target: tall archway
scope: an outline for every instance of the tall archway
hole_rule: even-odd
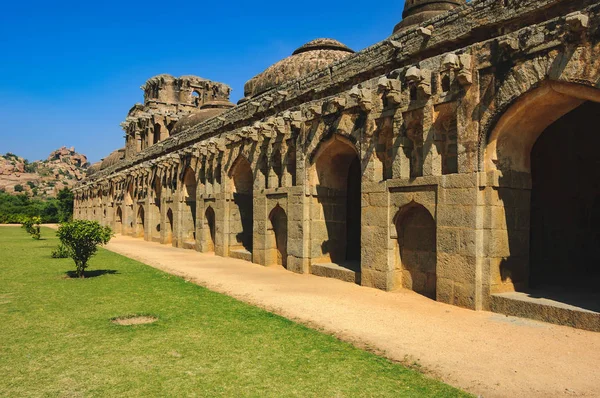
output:
[[[280,265],[287,268],[287,260],[288,252],[287,248],[288,230],[288,219],[284,210],[278,205],[270,212],[269,221],[270,225],[268,229],[267,242],[269,252],[268,254],[271,258],[270,263]]]
[[[192,168],[187,167],[183,175],[182,194],[182,204],[183,208],[182,221],[182,237],[184,242],[191,243],[195,243],[196,239],[196,192],[197,186],[196,175]]]
[[[240,156],[235,162],[231,170],[230,175],[232,183],[233,203],[230,210],[230,250],[242,250],[252,253],[253,237],[253,189],[254,179],[250,163],[245,157]]]
[[[150,204],[150,221],[152,240],[155,241],[160,241],[161,229],[161,211],[162,185],[158,176],[155,176],[153,186],[152,184],[153,189],[152,200]]]
[[[119,205],[116,210],[115,223],[115,231],[118,233],[122,233],[123,225],[123,214],[122,209]]]
[[[143,206],[139,206],[137,214],[136,223],[136,236],[139,237],[144,238],[145,236],[145,213],[144,208]]]
[[[530,287],[535,288],[557,287],[579,289],[593,289],[600,284],[600,156],[598,150],[600,146],[600,135],[591,127],[600,124],[600,103],[586,102],[564,116],[545,129],[534,145],[531,154],[531,173],[532,179],[530,233]]]
[[[134,211],[134,201],[133,182],[130,181],[128,184],[124,199],[124,203],[125,207],[123,223],[124,227],[123,234],[131,235],[133,231]]]
[[[166,229],[165,243],[168,244],[172,243],[173,239],[173,214],[172,209],[168,208],[166,215],[166,221],[165,219],[166,225],[165,231]]]
[[[397,235],[396,269],[400,277],[402,287],[409,289],[436,300],[437,270],[437,259],[436,226],[434,219],[426,208],[416,203],[412,203],[399,210],[394,219]]]
[[[546,81],[537,88],[523,95],[506,110],[490,134],[484,157],[486,171],[498,173],[498,187],[493,188],[498,199],[493,210],[501,210],[505,221],[499,226],[491,225],[489,241],[500,242],[487,249],[491,265],[490,276],[491,294],[509,291],[525,291],[534,295],[599,311],[598,298],[597,285],[600,279],[597,265],[600,261],[598,223],[598,204],[600,200],[598,156],[594,151],[599,142],[593,128],[599,121],[600,90],[575,84]],[[584,291],[592,294],[585,297]]]
[[[216,244],[216,220],[215,213],[212,206],[208,206],[205,212],[205,224],[204,226],[205,236],[204,240],[205,244],[205,252],[214,252]]]
[[[361,224],[361,166],[358,154],[353,144],[346,139],[336,135],[327,142],[322,144],[316,155],[312,169],[311,183],[316,186],[316,195],[312,205],[319,209],[322,216],[318,219],[312,220],[311,233],[312,239],[322,241],[320,254],[313,262],[332,262],[356,272],[360,272]]]

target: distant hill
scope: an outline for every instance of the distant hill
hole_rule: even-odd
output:
[[[60,190],[66,187],[71,188],[84,178],[89,164],[86,156],[75,152],[74,148],[63,147],[50,154],[46,160],[30,162],[23,158],[11,153],[0,155],[0,190],[13,194],[25,193],[33,197],[55,197]]]

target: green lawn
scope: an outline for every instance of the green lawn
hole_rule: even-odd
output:
[[[73,269],[71,260],[51,260],[50,252],[58,242],[51,230],[43,228],[42,235],[46,240],[34,241],[20,228],[0,227],[0,397],[144,396],[231,396],[400,397],[458,397],[466,394],[411,370],[270,313],[208,290],[103,249],[92,261],[90,271],[107,270],[111,272],[83,280],[67,278],[66,272]],[[156,324],[130,327],[111,324],[110,318],[129,314],[151,314],[160,318]]]

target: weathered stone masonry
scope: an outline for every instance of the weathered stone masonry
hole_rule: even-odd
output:
[[[542,307],[512,300],[509,293],[545,286],[597,293],[600,280],[599,253],[600,189],[597,124],[600,113],[600,2],[589,0],[418,1],[407,2],[405,20],[391,37],[357,53],[331,39],[312,41],[246,84],[246,96],[236,107],[228,103],[229,87],[194,77],[176,79],[162,75],[152,79],[144,88],[176,84],[178,96],[162,102],[170,111],[148,102],[160,93],[146,91],[146,104],[134,106],[124,127],[128,134],[125,153],[114,157],[76,189],[75,217],[97,220],[123,234],[226,257],[240,258],[267,266],[279,264],[294,272],[334,277],[385,290],[407,288],[446,303],[478,310],[491,310],[600,330],[597,312],[548,311]]]

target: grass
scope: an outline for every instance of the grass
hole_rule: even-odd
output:
[[[143,396],[205,397],[209,396],[262,397],[298,396],[307,397],[460,397],[466,394],[414,371],[283,318],[190,283],[103,249],[91,262],[92,277],[84,280],[70,278],[65,274],[74,267],[70,259],[51,259],[50,252],[59,243],[50,229],[43,229],[42,235],[46,240],[34,241],[20,228],[0,227],[0,373],[0,396],[12,397]],[[111,318],[136,314],[158,317],[155,324],[125,327],[112,324]]]

